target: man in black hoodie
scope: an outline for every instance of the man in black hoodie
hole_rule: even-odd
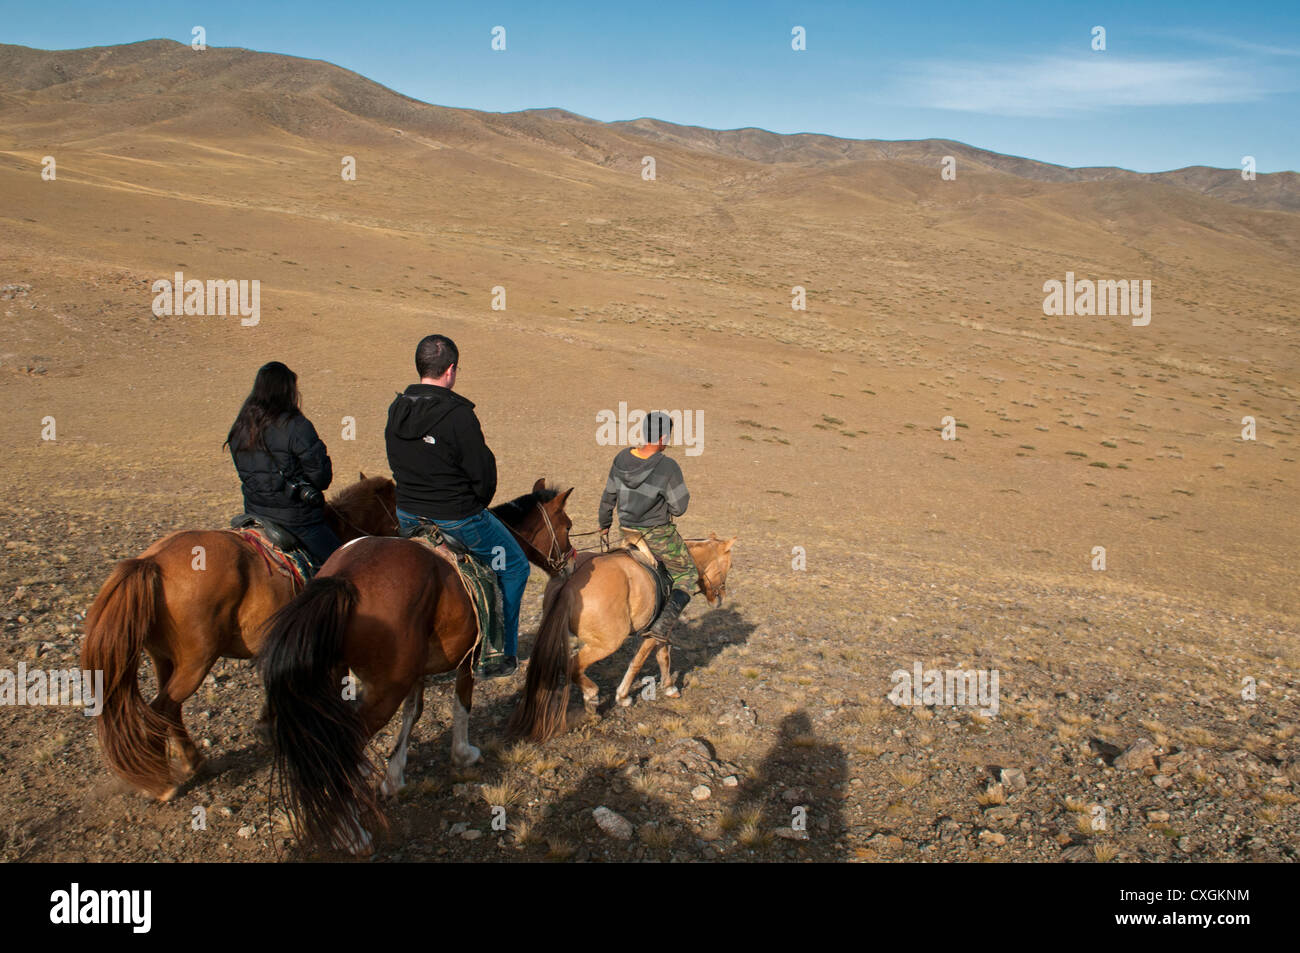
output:
[[[671,416],[661,412],[651,412],[644,421],[643,446],[624,448],[614,458],[599,505],[598,518],[602,541],[606,541],[616,508],[623,536],[638,533],[664,565],[672,579],[672,589],[669,600],[648,634],[666,643],[681,612],[688,603],[698,582],[698,570],[688,548],[678,532],[673,520],[686,512],[690,497],[679,464],[663,452],[673,429]]]
[[[440,334],[422,338],[415,355],[420,382],[409,386],[390,405],[385,435],[389,463],[396,485],[398,517],[405,531],[423,522],[432,522],[494,570],[501,586],[505,631],[503,665],[488,676],[506,676],[516,672],[519,611],[529,572],[527,559],[511,532],[487,509],[495,493],[497,480],[495,457],[486,444],[471,402],[453,391],[458,369],[458,350],[452,340]]]

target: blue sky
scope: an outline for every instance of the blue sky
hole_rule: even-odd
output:
[[[1199,0],[1136,2],[776,2],[510,3],[344,3],[333,0],[200,3],[0,2],[0,42],[55,49],[114,44],[158,37],[188,42],[193,25],[203,25],[210,46],[239,46],[327,60],[427,102],[497,111],[554,105],[605,121],[645,116],[717,128],[756,126],[779,132],[819,132],[854,138],[951,138],[996,151],[1069,165],[1116,165],[1145,172],[1199,165],[1239,168],[1244,155],[1254,155],[1259,172],[1300,169],[1300,3],[1229,4]],[[506,51],[491,50],[491,29],[506,27]],[[792,27],[806,29],[807,50],[791,50]],[[1106,28],[1104,53],[1091,49],[1095,25]]]

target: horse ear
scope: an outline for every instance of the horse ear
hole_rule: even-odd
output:
[[[363,471],[359,471],[360,479],[363,483],[367,478]]]
[[[709,536],[710,540],[717,540],[718,538],[716,534],[716,532],[711,532]]]
[[[723,548],[725,552],[730,552],[735,542],[738,537],[734,536],[727,540]]]
[[[565,505],[574,488],[572,487],[562,493],[558,498],[558,508],[562,509]]]
[[[533,492],[538,493],[545,489],[545,478],[539,478],[535,483],[533,487]]]

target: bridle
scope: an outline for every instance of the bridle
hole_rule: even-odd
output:
[[[562,551],[557,534],[551,519],[544,506],[539,501],[536,505],[542,517],[551,539],[547,554],[543,557],[547,570],[554,576],[561,575],[575,556],[576,553],[571,544],[567,551]],[[530,541],[526,540],[520,532],[512,527],[508,527],[522,545],[526,546],[541,556],[541,551]]]
[[[726,592],[725,576],[720,583],[710,576],[707,571],[701,570],[699,574],[706,599],[709,598],[709,587],[714,587],[714,593],[720,604]],[[683,539],[683,542],[688,544],[692,542],[710,542],[710,540],[701,538],[693,538],[689,539]],[[710,569],[714,568],[711,560],[710,562]]]

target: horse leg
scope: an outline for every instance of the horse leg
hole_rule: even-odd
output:
[[[182,716],[182,705],[198,689],[216,659],[208,658],[199,658],[176,663],[169,660],[161,660],[163,664],[158,669],[160,680],[160,692],[151,705],[169,724],[170,735],[179,746],[182,759],[191,778],[201,769],[204,760],[184,726]],[[163,802],[170,801],[179,790],[179,785],[175,785],[159,797]],[[164,669],[169,669],[165,684],[161,680]],[[155,665],[161,661],[155,656]]]
[[[408,742],[413,726],[422,713],[423,703],[424,680],[421,676],[405,699],[403,710],[403,725],[396,744],[390,756],[387,772],[381,787],[381,794],[386,797],[394,795],[404,786],[404,770],[407,759]]]
[[[453,765],[459,768],[467,767],[479,761],[481,753],[478,748],[469,744],[468,737],[468,726],[469,712],[472,706],[472,699],[474,680],[470,660],[466,659],[458,670],[453,708],[453,724],[451,757]]]
[[[653,648],[656,640],[651,637],[647,636],[630,662],[625,674],[616,691],[615,700],[620,707],[626,707],[632,704],[630,693],[631,687],[636,677]]]
[[[660,670],[660,689],[663,695],[670,698],[678,697],[680,693],[670,670],[670,663],[671,643],[663,642],[658,647],[656,655]]]
[[[571,662],[570,679],[577,683],[582,692],[584,706],[588,714],[595,715],[600,702],[599,689],[596,683],[586,675],[586,669],[609,653],[605,652],[598,653],[592,650],[590,646],[584,645]]]

